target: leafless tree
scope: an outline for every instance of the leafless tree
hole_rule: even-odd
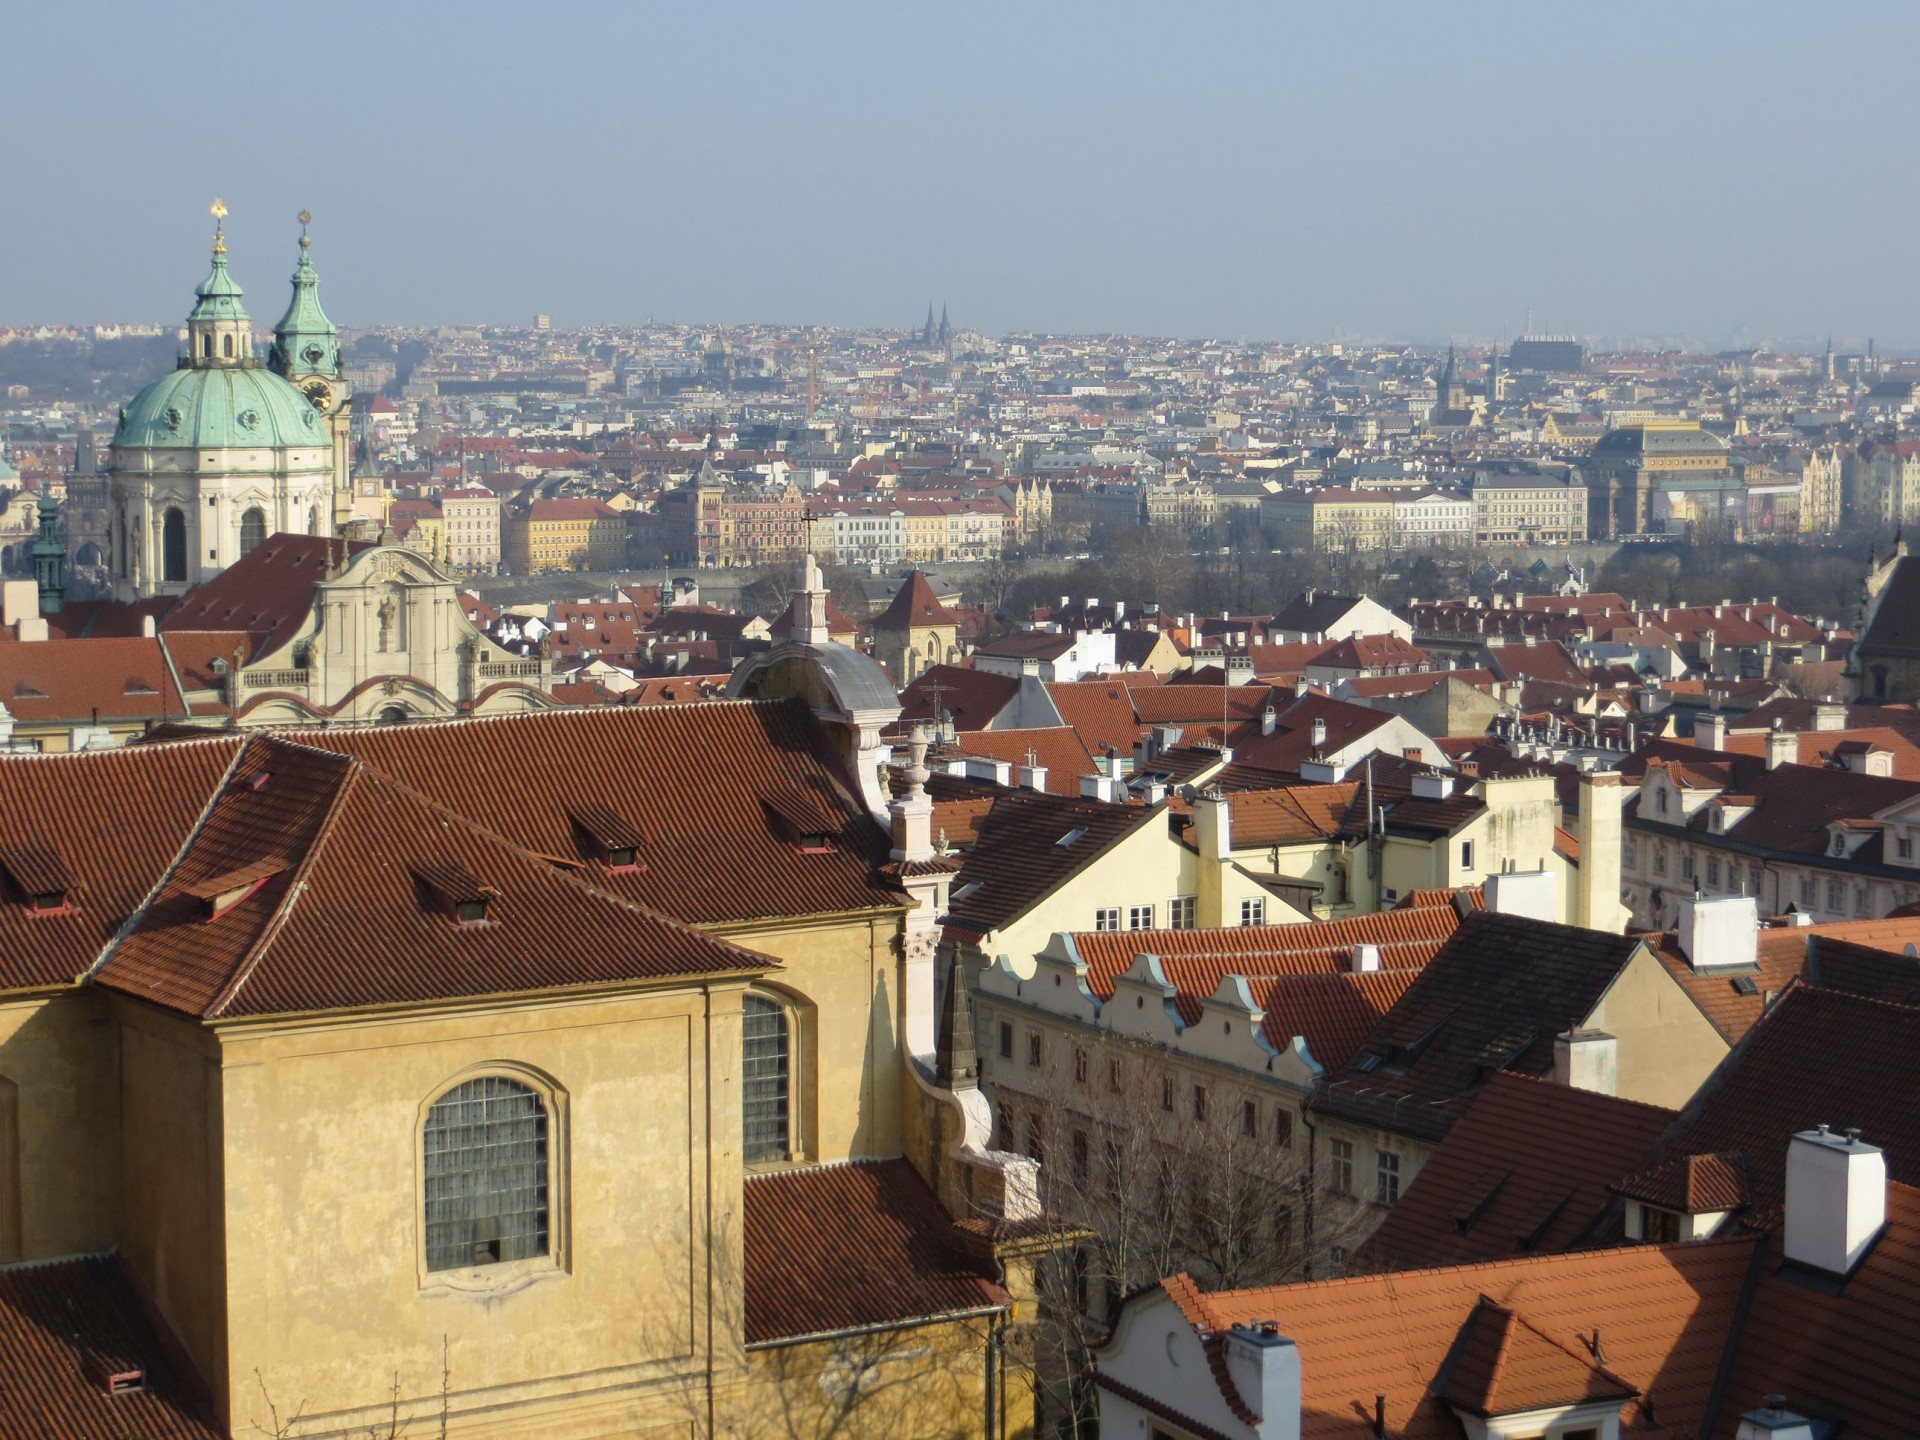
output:
[[[1086,1240],[1042,1266],[1038,1363],[1048,1415],[1084,1434],[1093,1419],[1091,1348],[1105,1337],[1119,1300],[1134,1289],[1183,1271],[1207,1288],[1236,1288],[1291,1281],[1329,1272],[1331,1253],[1355,1245],[1363,1220],[1351,1207],[1317,1205],[1305,1133],[1289,1107],[1281,1120],[1270,1089],[1176,1064],[1160,1048],[1107,1034],[1047,1072],[1033,1092],[995,1092],[1002,1142],[1041,1158],[1042,1200],[1049,1213],[1085,1226]]]

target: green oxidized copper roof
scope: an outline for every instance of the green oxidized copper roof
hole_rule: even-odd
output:
[[[293,292],[288,309],[275,328],[275,339],[268,362],[290,375],[336,374],[339,367],[337,331],[322,309],[317,294],[317,274],[310,262],[308,237],[303,232],[299,262],[292,277]]]
[[[143,388],[124,410],[111,442],[114,447],[199,448],[283,447],[326,444],[324,427],[313,406],[301,392],[274,372],[254,364],[177,369]]]
[[[224,247],[214,251],[212,268],[208,276],[196,290],[197,300],[188,317],[189,321],[202,320],[246,320],[251,319],[241,302],[242,289],[228,272]]]

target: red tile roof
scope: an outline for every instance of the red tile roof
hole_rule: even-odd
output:
[[[1675,1116],[1673,1111],[1540,1079],[1499,1072],[1493,1076],[1352,1260],[1353,1270],[1369,1271],[1454,1264],[1558,1251],[1580,1242],[1607,1201],[1610,1183],[1636,1166]]]
[[[1023,791],[1005,791],[997,797],[955,881],[947,922],[949,932],[956,937],[978,937],[1012,921],[1043,901],[1055,888],[1145,824],[1167,825],[1165,806],[1148,808]],[[1068,844],[1060,843],[1075,830],[1079,832]]]
[[[248,659],[274,651],[290,641],[312,611],[314,587],[345,559],[370,547],[369,543],[276,533],[212,579],[181,596],[160,622],[161,631],[242,631],[252,641]]]
[[[956,625],[960,623],[959,617],[939,602],[923,574],[916,569],[910,573],[886,609],[873,619],[873,628],[901,632],[911,628]]]
[[[1039,729],[986,730],[962,732],[956,736],[956,747],[962,755],[1006,761],[1017,768],[1031,763],[1045,768],[1045,793],[1060,795],[1078,795],[1079,777],[1093,773],[1094,761],[1077,732],[1064,726]]]
[[[786,916],[868,910],[904,903],[878,870],[889,849],[887,837],[856,801],[817,723],[799,702],[719,702],[599,707],[425,725],[329,729],[301,734],[304,743],[357,755],[385,774],[530,852],[576,863],[589,860],[570,817],[582,805],[600,805],[626,817],[649,838],[641,871],[594,876],[598,887],[694,925],[723,924]],[[838,837],[829,853],[801,853],[767,816],[764,799],[814,797],[840,815]]]
[[[1522,1320],[1530,1332],[1502,1371],[1480,1363],[1497,1403],[1526,1403],[1566,1383],[1590,1383],[1601,1398],[1624,1389],[1657,1393],[1658,1414],[1670,1425],[1704,1414],[1756,1246],[1751,1238],[1611,1249],[1190,1296],[1185,1305],[1211,1348],[1231,1325],[1274,1321],[1300,1352],[1302,1440],[1356,1440],[1370,1434],[1376,1395],[1384,1396],[1388,1433],[1398,1440],[1457,1440],[1461,1430],[1447,1400],[1467,1329],[1485,1301]],[[1597,1328],[1603,1340],[1602,1378],[1591,1382],[1547,1359],[1534,1336],[1577,1360]],[[1512,1384],[1512,1400],[1498,1400],[1505,1383]],[[1480,1344],[1510,1332],[1497,1326]]]
[[[270,738],[250,741],[209,813],[130,933],[113,945],[96,974],[101,985],[202,1018],[307,1012],[644,980],[674,975],[755,974],[773,962],[617,898],[453,814],[353,759]],[[458,924],[452,906],[489,897],[482,920]],[[244,898],[209,918],[211,897],[238,891]]]
[[[1620,1402],[1636,1397],[1638,1389],[1596,1362],[1593,1357],[1543,1333],[1511,1310],[1482,1296],[1465,1326],[1450,1365],[1442,1395],[1449,1404],[1480,1416],[1506,1415],[1610,1400]]]
[[[72,911],[58,916],[29,917],[24,896],[8,881],[0,889],[0,990],[69,984],[81,976],[141,902],[183,844],[242,746],[238,737],[221,737],[180,743],[61,755],[0,757],[0,812],[5,845],[45,850],[80,884]]]
[[[1148,728],[1136,719],[1132,687],[1119,677],[1071,682],[1047,683],[1048,693],[1065,724],[1075,729],[1091,753],[1101,754],[1110,748],[1123,756],[1130,756],[1136,743]]]
[[[157,638],[151,637],[56,640],[0,645],[0,705],[19,722],[84,724],[185,718],[189,710]]]
[[[885,1325],[906,1325],[931,1319],[1005,1309],[1010,1299],[984,1265],[964,1249],[950,1217],[906,1160],[886,1160],[749,1175],[744,1184],[745,1338],[750,1347]]]
[[[0,1267],[0,1434],[25,1440],[217,1440],[226,1434],[189,1360],[143,1294],[125,1261],[113,1255]],[[109,1395],[111,1378],[120,1376],[127,1389]]]

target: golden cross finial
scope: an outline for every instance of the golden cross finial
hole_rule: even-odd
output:
[[[216,219],[216,229],[213,244],[213,253],[218,254],[226,253],[223,236],[223,220],[229,212],[223,200],[217,197],[210,208],[210,214]]]
[[[391,528],[391,509],[394,502],[393,492],[389,489],[382,494],[383,520],[383,528]]]

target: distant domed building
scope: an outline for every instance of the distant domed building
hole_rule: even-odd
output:
[[[320,308],[303,212],[300,259],[293,278],[294,295],[264,364],[253,352],[252,323],[227,264],[223,228],[217,222],[210,270],[187,320],[187,351],[175,370],[143,388],[122,411],[109,449],[109,569],[114,597],[125,600],[177,594],[208,580],[276,532],[330,536],[352,497],[346,494],[349,396],[340,365],[337,333]],[[216,221],[227,212],[215,202]]]

